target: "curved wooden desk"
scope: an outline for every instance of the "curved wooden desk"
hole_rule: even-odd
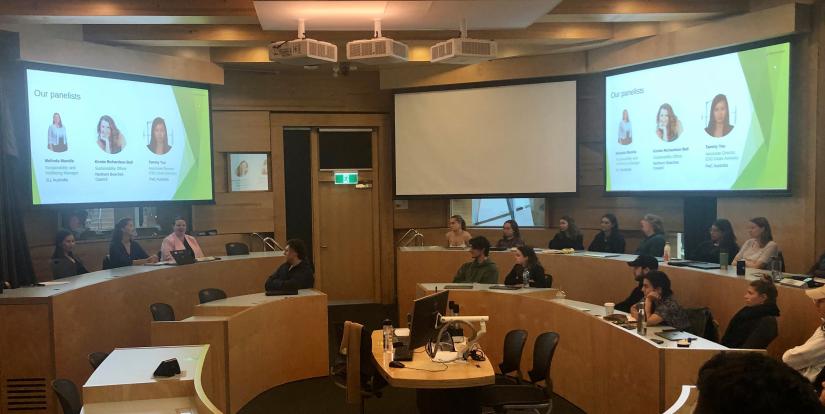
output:
[[[92,375],[83,387],[84,403],[83,414],[116,414],[139,413],[176,414],[184,410],[196,409],[199,414],[221,414],[220,410],[208,399],[201,382],[211,376],[207,361],[208,345],[196,346],[115,349]],[[171,358],[177,358],[181,368],[181,376],[170,379],[155,379],[151,376],[159,362]]]
[[[328,375],[328,347],[327,295],[313,289],[304,289],[296,296],[266,296],[262,293],[232,297],[196,306],[192,317],[173,322],[152,322],[151,330],[152,346],[210,344],[209,359],[213,368],[212,381],[207,388],[213,390],[207,394],[226,413],[236,413],[260,393],[276,386],[295,381]]]
[[[432,389],[449,389],[475,387],[493,384],[495,380],[495,374],[490,359],[478,362],[470,360],[446,364],[433,362],[422,348],[415,351],[413,355],[413,360],[404,362],[406,368],[393,368],[389,366],[389,360],[383,358],[383,333],[380,329],[371,333],[373,359],[381,374],[391,386],[399,388]]]
[[[198,290],[211,287],[223,289],[230,297],[261,291],[266,279],[284,260],[282,252],[225,257],[217,261],[181,266],[135,266],[95,272],[60,280],[68,284],[5,290],[0,296],[0,355],[13,355],[15,358],[0,358],[0,413],[8,414],[14,402],[4,397],[9,386],[24,387],[29,391],[16,403],[25,403],[32,413],[56,413],[60,410],[47,383],[59,377],[71,379],[77,384],[83,384],[92,372],[86,356],[95,351],[107,352],[120,347],[150,346],[150,324],[152,320],[148,305],[157,302],[172,304],[178,319],[189,317],[198,303]]]
[[[650,327],[646,336],[639,336],[635,330],[628,330],[603,320],[604,307],[566,299],[548,299],[551,289],[528,289],[517,291],[500,291],[487,289],[489,285],[477,285],[471,290],[450,290],[449,300],[460,304],[462,315],[488,315],[487,334],[479,340],[489,359],[495,364],[502,360],[504,335],[511,329],[524,329],[528,331],[528,340],[522,359],[522,372],[526,373],[532,366],[533,341],[541,332],[556,331],[560,336],[551,371],[555,392],[585,411],[591,413],[660,413],[677,399],[682,385],[694,382],[700,365],[726,347],[701,339],[694,341],[689,348],[677,348],[675,342],[667,341],[660,345],[651,341],[664,327]],[[419,296],[443,289],[445,284],[418,284]]]
[[[636,255],[623,255],[612,258],[589,257],[580,254],[568,255],[540,253],[539,258],[546,271],[554,276],[553,287],[565,290],[568,298],[590,303],[599,304],[624,300],[635,285],[627,265]],[[737,277],[732,266],[728,271],[706,270],[661,265],[660,269],[667,273],[671,280],[676,299],[685,307],[709,307],[720,326],[720,336],[734,314],[745,305],[743,298],[749,282],[755,279],[756,270],[748,269],[748,276]],[[459,266],[470,260],[469,251],[454,250],[436,246],[399,248],[397,259],[397,287],[400,321],[406,321],[406,314],[410,311],[418,283],[437,282],[450,282]],[[779,356],[786,350],[805,342],[821,323],[809,299],[800,288],[778,285],[779,294],[778,303],[782,315],[779,319],[779,335],[768,350],[770,355]],[[513,252],[492,252],[491,259],[498,264],[501,282],[514,263]]]

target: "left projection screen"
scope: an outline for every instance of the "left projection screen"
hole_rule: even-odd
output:
[[[209,89],[204,86],[183,86],[157,81],[131,80],[98,75],[67,73],[61,68],[27,69],[28,116],[30,136],[32,204],[41,205],[184,201],[193,202],[213,200],[212,152]]]

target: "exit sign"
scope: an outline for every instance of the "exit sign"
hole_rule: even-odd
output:
[[[350,185],[354,185],[358,183],[358,172],[334,172],[334,183],[337,184]]]

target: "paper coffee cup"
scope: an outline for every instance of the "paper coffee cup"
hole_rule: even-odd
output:
[[[605,316],[609,316],[613,314],[614,312],[614,310],[615,304],[611,302],[608,302],[604,304],[605,312]]]

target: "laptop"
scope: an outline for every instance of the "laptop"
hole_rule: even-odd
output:
[[[196,262],[194,255],[190,254],[185,250],[176,250],[169,252],[174,260],[176,265],[183,265],[192,264]]]
[[[518,290],[522,288],[520,286],[504,285],[491,285],[490,284],[489,289],[496,290]]]
[[[678,341],[684,339],[696,339],[697,337],[688,333],[681,331],[663,331],[655,333],[655,335],[659,336],[665,339],[672,341]]]
[[[688,267],[706,270],[715,269],[720,269],[720,265],[716,263],[711,263],[689,260],[683,260],[675,259],[667,262],[667,264],[671,266],[684,267]]]
[[[578,253],[582,256],[593,257],[605,258],[618,257],[621,255],[613,253],[594,252],[586,251],[588,252]]]
[[[443,289],[457,289],[472,290],[475,286],[471,284],[448,284],[443,286]]]

